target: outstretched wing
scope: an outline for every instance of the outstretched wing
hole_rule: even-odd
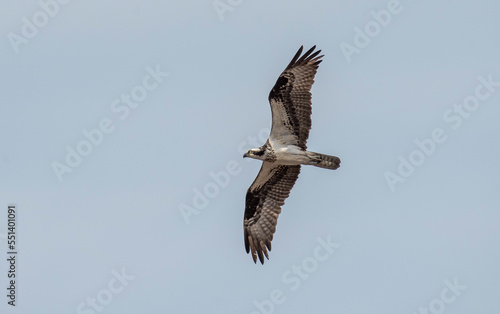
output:
[[[302,45],[289,64],[280,76],[269,94],[269,100],[272,112],[272,127],[269,139],[273,142],[277,141],[285,145],[296,145],[305,150],[307,141],[311,127],[311,95],[310,91],[314,81],[314,77],[323,56],[316,56],[322,51],[319,50],[313,53],[316,46],[313,47],[300,57],[303,48]]]
[[[247,192],[244,219],[244,236],[246,252],[249,253],[251,249],[253,261],[256,263],[258,257],[261,263],[264,264],[264,254],[269,260],[267,249],[271,251],[271,242],[276,228],[278,216],[281,211],[281,207],[284,203],[296,181],[300,171],[300,165],[292,166],[276,165],[272,163],[264,161],[259,173]]]

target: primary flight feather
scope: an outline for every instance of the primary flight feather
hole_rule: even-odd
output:
[[[243,157],[249,157],[263,161],[262,166],[256,178],[247,192],[244,219],[244,238],[246,252],[251,254],[255,264],[258,258],[263,265],[265,256],[269,260],[268,251],[271,251],[271,243],[281,209],[297,179],[302,165],[311,165],[328,169],[336,169],[341,165],[338,157],[307,151],[306,144],[311,126],[311,88],[314,82],[314,78],[323,55],[318,56],[321,50],[315,51],[315,45],[302,55],[302,45],[291,61],[279,77],[269,95],[269,100],[272,113],[272,126],[270,136],[263,146],[249,150]]]

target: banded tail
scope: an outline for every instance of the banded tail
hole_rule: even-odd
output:
[[[311,165],[322,168],[334,170],[340,167],[341,162],[339,158],[335,156],[328,155],[319,153],[311,152],[307,151],[309,152],[306,152],[307,156],[310,158],[309,165]]]

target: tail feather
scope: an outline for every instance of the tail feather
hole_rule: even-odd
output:
[[[312,152],[307,152],[308,157],[309,155],[310,161],[309,165],[313,165],[317,167],[334,170],[340,167],[340,163],[341,163],[340,159],[338,157],[329,155]]]

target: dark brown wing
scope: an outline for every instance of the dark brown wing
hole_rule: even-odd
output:
[[[288,166],[278,165],[268,162],[263,162],[260,172],[250,187],[247,192],[244,219],[244,236],[246,252],[249,253],[251,250],[253,260],[256,263],[258,257],[261,263],[264,264],[264,254],[269,260],[267,249],[271,251],[271,242],[276,228],[278,216],[281,211],[281,207],[284,203],[298,177],[300,170],[300,165],[294,166]]]
[[[272,112],[272,127],[269,139],[273,142],[279,141],[280,143],[296,145],[305,150],[307,141],[311,127],[311,95],[310,91],[314,82],[314,78],[323,55],[317,56],[322,50],[313,52],[316,46],[313,47],[300,57],[303,48],[302,45],[290,63],[279,77],[269,95],[269,100]]]

